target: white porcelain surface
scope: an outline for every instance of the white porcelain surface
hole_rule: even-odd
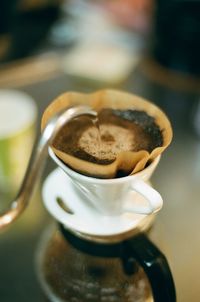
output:
[[[106,216],[100,215],[98,211],[93,207],[91,203],[85,203],[75,191],[70,178],[59,168],[57,168],[49,175],[44,183],[43,190],[43,200],[47,209],[55,219],[69,228],[75,231],[94,236],[111,236],[127,232],[135,228],[145,220],[150,215],[144,215],[131,213],[127,213],[117,216]],[[62,199],[65,204],[72,210],[74,214],[69,214],[59,206],[56,200],[58,197]],[[132,191],[129,195],[127,202],[132,202],[132,199],[136,198],[138,203],[143,201],[143,197],[137,193]]]
[[[100,179],[86,176],[78,173],[68,167],[55,155],[53,151],[49,147],[49,153],[52,158],[58,165],[70,178],[73,189],[82,201],[93,207],[101,214],[105,216],[118,216],[125,213],[151,214],[161,209],[163,203],[161,195],[149,185],[145,182],[150,178],[158,163],[160,158],[156,158],[148,167],[140,172],[133,175],[120,178],[108,179]],[[136,192],[144,197],[138,203],[138,197],[134,198],[135,191]],[[131,200],[129,197],[131,195]]]

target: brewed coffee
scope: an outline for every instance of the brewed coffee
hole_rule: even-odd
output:
[[[105,165],[113,162],[118,154],[123,151],[133,151],[137,152],[141,150],[145,150],[151,153],[154,149],[163,145],[163,140],[162,131],[155,122],[154,118],[148,115],[145,111],[133,110],[117,110],[105,108],[98,113],[98,122],[92,124],[91,119],[84,117],[79,118],[72,121],[62,128],[54,141],[53,146],[54,148],[78,158],[94,163]]]

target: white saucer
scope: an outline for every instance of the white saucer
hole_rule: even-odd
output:
[[[80,199],[74,191],[69,177],[59,168],[57,168],[48,176],[44,183],[42,193],[45,206],[49,212],[53,217],[67,228],[80,233],[90,236],[113,236],[128,232],[142,225],[150,224],[149,219],[153,215],[146,215],[130,213],[126,213],[119,216],[101,216],[91,205],[86,203],[86,201]],[[67,212],[58,204],[57,199],[59,196],[65,204],[75,214],[71,214]],[[129,198],[137,198],[137,201],[142,197],[133,191]]]

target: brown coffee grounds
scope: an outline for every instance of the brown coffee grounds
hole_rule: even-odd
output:
[[[99,129],[94,127],[90,127],[83,132],[78,144],[80,149],[81,149],[95,157],[101,160],[109,159],[110,160],[115,160],[116,157],[120,152],[134,149],[134,133],[128,129],[126,129],[120,126],[108,123],[98,125]]]
[[[57,136],[53,143],[54,148],[84,160],[103,165],[112,163],[120,152],[125,151],[134,151],[147,150],[149,153],[157,147],[162,146],[163,142],[162,132],[155,122],[154,118],[150,116],[144,111],[132,110],[124,110],[102,109],[98,115],[99,130],[89,117],[81,117],[73,120],[63,127]]]

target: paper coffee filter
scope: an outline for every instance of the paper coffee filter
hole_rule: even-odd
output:
[[[145,111],[148,115],[153,117],[155,122],[159,127],[162,133],[163,139],[163,145],[154,149],[151,153],[145,150],[137,151],[139,152],[125,151],[118,154],[114,162],[105,165],[93,163],[73,156],[58,149],[53,146],[51,146],[57,157],[61,159],[66,164],[73,169],[79,172],[90,176],[102,178],[114,178],[118,171],[122,171],[128,174],[132,174],[142,170],[146,166],[147,162],[151,161],[164,151],[170,143],[172,139],[172,129],[169,121],[165,114],[156,106],[150,102],[143,99],[142,98],[132,94],[116,90],[108,90],[101,90],[94,93],[86,94],[74,92],[68,92],[61,95],[52,102],[46,109],[42,118],[41,128],[43,129],[51,117],[63,109],[79,105],[87,105],[98,112],[104,108],[108,108],[124,110],[132,109],[133,110]]]

